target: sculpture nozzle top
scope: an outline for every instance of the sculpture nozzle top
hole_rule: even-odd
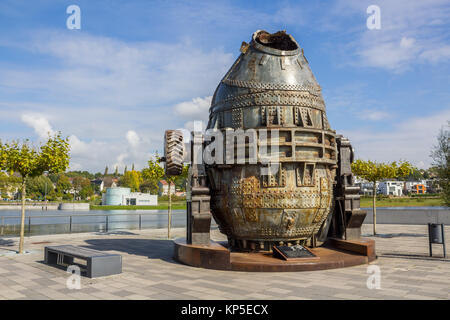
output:
[[[284,31],[279,31],[272,34],[266,31],[262,30],[258,30],[253,33],[251,41],[249,45],[244,42],[242,48],[246,51],[250,45],[251,46],[254,47],[257,51],[268,54],[278,56],[292,56],[300,54],[300,46],[292,36]]]
[[[271,48],[285,51],[289,51],[298,49],[299,47],[297,43],[292,36],[286,33],[286,31],[279,31],[275,33],[271,34],[263,30],[259,30],[253,34],[253,40],[260,44]]]

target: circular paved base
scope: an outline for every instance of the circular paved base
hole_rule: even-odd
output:
[[[301,258],[284,260],[276,257],[269,253],[252,253],[232,252],[227,248],[225,243],[211,242],[209,246],[187,244],[185,239],[178,239],[174,241],[174,256],[177,261],[191,266],[211,269],[256,272],[273,272],[306,271],[321,270],[354,266],[359,265],[366,264],[376,259],[375,250],[375,244],[373,240],[362,239],[350,241],[330,239],[325,246],[309,249],[317,256],[313,258]]]

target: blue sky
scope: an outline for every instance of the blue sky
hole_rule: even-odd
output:
[[[198,1],[74,1],[41,1],[1,0],[0,8],[0,139],[27,138],[38,142],[49,131],[60,131],[71,139],[72,151],[71,168],[102,171],[106,165],[123,167],[135,163],[137,168],[143,167],[150,155],[157,150],[161,152],[164,129],[190,127],[194,120],[207,120],[210,98],[223,75],[238,55],[241,42],[250,40],[251,34],[258,29],[270,31],[287,30],[300,44],[322,89],[331,126],[351,139],[358,158],[385,161],[407,159],[419,167],[428,167],[431,162],[429,155],[439,129],[450,117],[450,2],[437,0],[421,1],[392,0],[388,1]],[[66,8],[73,3],[81,8],[81,30],[66,29]],[[368,5],[379,5],[381,12],[381,30],[369,30],[366,25]]]

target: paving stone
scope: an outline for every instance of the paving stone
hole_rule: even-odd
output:
[[[367,266],[309,272],[265,273],[234,272],[200,269],[176,263],[172,258],[173,244],[164,238],[166,230],[143,230],[124,235],[92,233],[63,235],[37,236],[26,239],[26,249],[33,252],[25,255],[0,256],[0,299],[139,299],[241,299],[272,299],[289,300],[318,299],[322,300],[337,299],[450,299],[450,260],[428,256],[427,229],[422,226],[379,225],[378,230],[382,236],[374,237],[379,258],[371,264],[379,266],[381,270],[381,290],[371,290],[367,288]],[[121,254],[123,259],[123,274],[95,279],[81,277],[81,290],[71,290],[66,287],[66,282],[69,275],[63,270],[42,263],[45,244],[31,244],[39,241],[50,241],[52,245],[69,244],[115,253]],[[174,228],[174,237],[184,236],[185,230],[181,228]],[[363,232],[370,235],[371,226],[363,225]],[[450,228],[446,227],[447,240],[450,238]],[[211,234],[217,238],[218,233],[215,229]],[[9,249],[0,245],[0,252]]]

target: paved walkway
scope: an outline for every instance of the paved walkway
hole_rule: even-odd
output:
[[[18,245],[17,238],[0,238],[0,299],[240,299],[428,299],[450,299],[450,259],[442,259],[442,245],[434,245],[435,258],[428,258],[427,226],[380,225],[376,226],[380,235],[375,238],[379,259],[372,263],[381,269],[381,289],[368,289],[366,284],[369,276],[366,265],[340,269],[310,272],[276,273],[256,273],[221,271],[200,269],[179,264],[172,259],[173,246],[171,241],[166,240],[166,230],[156,229],[150,230],[103,233],[91,233],[64,235],[38,236],[26,238],[25,247],[30,253],[22,255],[13,254]],[[103,278],[91,279],[82,277],[80,290],[67,289],[66,283],[69,275],[63,270],[43,264],[43,248],[47,245],[60,245],[71,244],[121,254],[123,258],[123,274]],[[173,229],[174,237],[184,236],[184,229]],[[372,226],[364,224],[363,233],[369,234]],[[223,237],[217,231],[213,232],[213,239],[219,240]],[[450,228],[446,226],[446,238],[450,240]]]

